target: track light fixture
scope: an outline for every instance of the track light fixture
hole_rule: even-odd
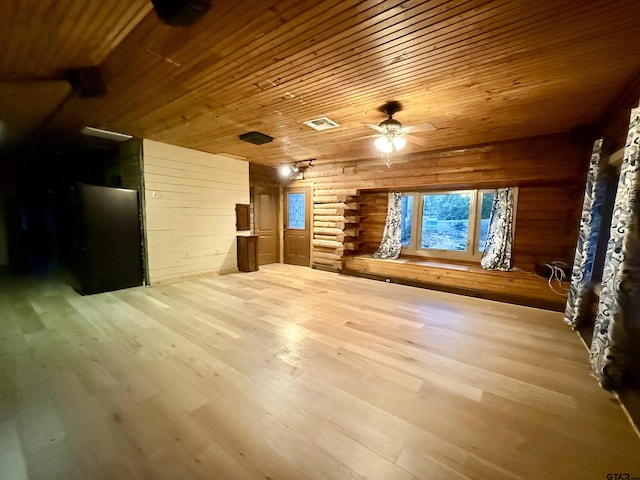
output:
[[[283,164],[278,167],[278,172],[280,177],[283,178],[289,178],[291,175],[293,170],[291,165],[287,164]]]
[[[282,179],[304,179],[304,172],[309,169],[312,168],[312,164],[315,159],[310,159],[296,162],[292,164],[283,164],[278,167],[278,171],[279,175]]]

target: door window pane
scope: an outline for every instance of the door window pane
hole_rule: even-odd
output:
[[[495,193],[491,192],[481,192],[481,204],[480,225],[480,229],[478,245],[478,251],[483,252],[486,241],[487,233],[488,232],[490,216]]]
[[[401,247],[411,247],[412,227],[414,197],[413,195],[403,195],[401,201]]]
[[[305,229],[305,193],[288,193],[288,229]]]
[[[420,247],[434,249],[458,251],[466,251],[468,242],[470,202],[471,193],[448,193],[446,194],[429,194],[423,195],[423,206],[422,227]]]

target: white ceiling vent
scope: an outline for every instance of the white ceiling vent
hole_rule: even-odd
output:
[[[339,126],[339,124],[330,119],[326,117],[323,117],[316,119],[302,122],[306,125],[316,130],[320,131],[328,129],[335,128]]]

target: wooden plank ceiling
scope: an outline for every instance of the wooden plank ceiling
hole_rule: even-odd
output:
[[[108,94],[100,99],[64,98],[64,89],[58,94],[62,109],[42,113],[42,104],[51,93],[33,94],[27,102],[17,93],[22,109],[9,108],[2,119],[9,134],[13,124],[24,126],[26,118],[34,129],[39,121],[58,136],[91,125],[213,153],[225,152],[267,165],[306,159],[343,160],[376,156],[365,122],[377,123],[385,118],[376,108],[388,100],[399,100],[405,108],[395,116],[406,126],[432,122],[438,130],[415,134],[424,140],[424,146],[408,145],[407,151],[432,150],[566,131],[579,124],[594,123],[640,72],[640,44],[637,40],[640,5],[636,0],[535,2],[506,0],[411,1],[353,0],[214,0],[210,12],[192,27],[171,27],[160,23],[147,0],[12,0],[0,5],[1,79],[23,82],[25,90],[35,80],[61,81],[70,67],[99,65],[107,84]],[[276,138],[272,143],[257,146],[240,141],[238,135],[255,129]],[[301,122],[325,116],[340,124],[339,128],[317,132]]]

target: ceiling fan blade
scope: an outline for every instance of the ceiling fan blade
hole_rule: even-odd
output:
[[[381,133],[386,133],[386,130],[383,128],[375,124],[368,123],[362,122],[362,124]]]
[[[425,147],[428,147],[429,145],[428,141],[418,137],[411,135],[406,135],[406,140],[411,143]]]
[[[411,133],[424,132],[436,130],[436,127],[431,123],[424,123],[424,124],[412,126],[403,129],[408,133]]]

